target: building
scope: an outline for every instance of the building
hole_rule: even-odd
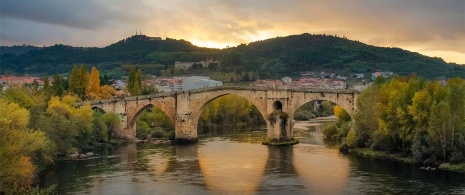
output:
[[[175,68],[180,69],[186,70],[188,69],[195,64],[201,65],[203,68],[207,68],[211,62],[212,63],[220,64],[219,61],[215,61],[212,59],[207,59],[207,60],[196,62],[182,62],[176,61],[175,64]]]
[[[254,86],[263,87],[274,88],[278,88],[282,86],[283,86],[283,81],[281,80],[257,80],[255,81],[250,85]]]
[[[42,87],[44,82],[40,78],[36,77],[26,76],[10,76],[0,75],[0,84],[3,85],[3,90],[7,89],[9,86],[14,85],[32,84],[35,80],[38,84],[40,89]]]
[[[381,76],[386,79],[391,77],[395,74],[393,72],[387,71],[385,72],[376,72],[372,73],[371,78],[373,80],[374,80],[378,77]]]
[[[283,83],[286,84],[290,84],[292,82],[292,78],[288,77],[283,77],[285,78],[282,78]]]
[[[193,77],[189,77],[182,80],[182,90],[184,91],[188,91],[194,89],[208,88],[211,87],[221,86],[224,84],[220,81],[211,80],[209,77],[195,76],[191,76]]]
[[[363,79],[364,78],[364,74],[362,73],[355,73],[357,74],[353,74],[352,77],[359,79]]]
[[[175,78],[173,79],[159,79],[159,83],[157,86],[158,91],[163,92],[170,92],[181,91],[182,89],[183,84],[181,80]]]

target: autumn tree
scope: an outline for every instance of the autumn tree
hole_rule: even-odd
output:
[[[91,70],[89,84],[89,97],[92,99],[100,99],[100,79],[99,72],[94,65]]]
[[[339,105],[335,105],[333,109],[334,110],[334,114],[340,121],[344,121],[344,122],[352,120],[351,119],[351,118],[349,114],[340,106]]]
[[[9,112],[0,112],[0,194],[4,193],[9,194],[22,194],[27,192],[31,187],[32,183],[34,180],[36,165],[34,165],[31,158],[35,152],[45,148],[47,140],[43,132],[32,130],[27,127],[29,120],[29,113],[25,108],[21,108],[18,104],[10,103],[6,100],[0,98],[0,110],[7,111]]]

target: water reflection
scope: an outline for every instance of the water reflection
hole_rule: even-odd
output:
[[[265,172],[261,180],[261,183],[258,192],[262,194],[298,193],[302,193],[305,189],[298,177],[295,177],[296,171],[293,162],[294,154],[294,150],[293,146],[276,147],[272,146],[268,146],[268,158]]]
[[[294,155],[293,162],[297,175],[302,181],[306,189],[312,194],[342,194],[346,186],[345,187],[350,171],[349,164],[345,156],[342,156],[337,150],[325,148],[324,146],[301,144],[294,146]]]
[[[232,130],[229,134],[201,139],[198,144],[184,146],[164,145],[155,145],[148,143],[133,143],[117,147],[113,150],[99,152],[93,159],[74,161],[57,162],[57,165],[42,176],[43,186],[57,184],[58,194],[417,194],[432,193],[465,194],[465,175],[438,171],[424,171],[406,164],[388,161],[342,155],[336,149],[328,148],[325,144],[321,144],[321,136],[316,134],[302,133],[302,138],[309,141],[294,146],[282,147],[264,146],[258,143],[266,136],[266,130],[254,129]]]
[[[206,142],[200,147],[198,152],[199,160],[199,164],[205,180],[205,182],[209,190],[215,194],[219,193],[236,194],[254,194],[258,186],[264,171],[267,160],[267,149],[261,145],[246,143],[238,144],[233,142],[221,140],[219,138],[211,142]]]

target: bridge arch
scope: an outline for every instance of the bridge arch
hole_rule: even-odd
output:
[[[137,99],[132,101],[128,101],[126,106],[127,120],[127,125],[126,129],[127,133],[133,137],[137,136],[136,135],[136,123],[137,119],[141,113],[145,110],[149,108],[159,108],[170,120],[174,126],[174,117],[176,112],[175,107],[176,109],[175,98],[173,97],[166,97],[164,98],[157,98]]]
[[[196,94],[191,94],[191,101],[196,102],[193,103],[191,108],[193,116],[193,122],[194,130],[197,130],[200,117],[206,105],[214,100],[218,98],[226,95],[231,94],[241,97],[247,100],[256,107],[256,108],[260,113],[265,122],[267,117],[266,106],[266,92],[260,91],[254,91],[255,95],[251,95],[249,90],[219,90],[217,91],[213,91]]]
[[[303,97],[299,98],[294,98],[294,102],[292,102],[290,109],[290,113],[292,117],[299,108],[308,103],[316,101],[328,101],[336,104],[342,107],[349,114],[352,119],[354,114],[355,109],[355,105],[356,97],[352,94],[336,94],[338,93],[330,94],[326,94],[320,93],[322,94],[303,94]]]
[[[107,112],[102,108],[97,106],[92,106],[92,111],[104,114],[105,113]]]
[[[277,99],[274,103],[273,101],[273,109],[274,111],[278,110],[282,110],[282,102],[278,100]]]

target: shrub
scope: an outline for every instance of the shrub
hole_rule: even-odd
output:
[[[165,133],[162,129],[158,128],[156,128],[152,133],[152,137],[158,138],[162,138],[165,137]]]
[[[347,134],[346,141],[347,145],[352,148],[352,147],[356,147],[357,146],[356,141],[356,134],[354,130],[349,130]]]

